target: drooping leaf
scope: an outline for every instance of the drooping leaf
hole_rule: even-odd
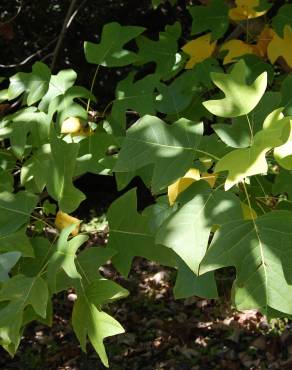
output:
[[[100,65],[107,67],[121,67],[132,63],[138,60],[137,56],[134,52],[124,49],[124,45],[142,33],[146,29],[142,27],[130,26],[122,26],[116,22],[106,24],[103,28],[101,38],[101,42],[97,44],[90,42],[85,42],[84,45],[85,56],[88,63]]]
[[[273,38],[269,44],[267,50],[268,57],[271,63],[274,64],[277,60],[281,56],[286,62],[289,67],[292,68],[292,51],[290,47],[290,46],[292,42],[292,25],[290,28],[287,24],[284,28],[284,33],[282,38],[275,34]]]
[[[77,270],[75,263],[75,256],[77,249],[89,238],[85,235],[79,235],[75,237],[68,241],[69,234],[74,230],[75,226],[76,225],[72,225],[62,230],[56,245],[54,248],[54,252],[52,256],[49,261],[47,271],[47,278],[50,289],[52,292],[56,292],[57,282],[57,273],[62,269],[66,274],[66,275],[72,279],[80,279],[81,276]]]
[[[216,73],[212,73],[211,77],[215,85],[221,89],[225,93],[225,98],[222,99],[205,101],[203,104],[209,111],[215,115],[222,117],[237,117],[249,113],[258,104],[264,93],[267,85],[267,73],[263,72],[251,85],[246,85],[245,76],[246,65],[242,60],[235,64],[235,65],[230,74]]]
[[[182,49],[186,54],[190,56],[190,58],[187,63],[185,67],[187,69],[191,69],[197,64],[211,57],[215,49],[216,45],[216,41],[212,42],[211,41],[211,33],[209,33],[190,41],[182,47]]]
[[[202,138],[203,128],[202,123],[194,123],[184,119],[178,121],[171,125],[167,125],[163,121],[156,117],[146,115],[135,123],[127,132],[126,138],[124,139],[114,171],[119,172],[125,172],[132,171],[150,164],[154,164],[152,180],[152,186],[154,193],[168,185],[181,176],[191,167],[192,161],[197,154],[196,151]]]
[[[59,210],[56,215],[55,222],[55,224],[59,230],[62,230],[71,225],[74,224],[76,225],[75,230],[74,228],[71,233],[74,237],[75,236],[79,233],[79,228],[80,224],[82,221],[75,217],[71,216],[70,215]]]
[[[74,143],[67,143],[53,135],[51,136],[51,143],[50,172],[47,179],[47,189],[49,194],[57,201],[58,201],[59,207],[63,212],[70,213],[74,211],[85,198],[84,194],[74,186],[72,180],[75,169],[77,154],[78,156],[79,145]]]
[[[21,254],[20,252],[12,251],[14,252],[9,252],[1,254],[0,255],[0,283],[2,283],[10,278],[8,274],[13,266],[15,265],[21,256]]]
[[[212,190],[207,182],[203,181],[199,181],[194,183],[179,195],[178,201],[180,205],[178,209],[163,223],[156,236],[156,243],[166,246],[176,252],[188,266],[190,269],[198,275],[200,263],[206,251],[211,230],[214,225],[219,225],[230,220],[241,219],[242,215],[240,204],[235,196],[231,193],[227,193],[221,190]]]
[[[237,277],[234,284],[234,301],[239,310],[259,308],[265,315],[269,307],[291,315],[292,311],[292,303],[290,297],[292,293],[292,286],[287,283],[287,277],[291,275],[291,268],[289,271],[289,263],[287,259],[291,249],[291,229],[292,213],[287,211],[272,211],[274,212],[263,215],[252,221],[232,221],[225,224],[217,231],[200,269],[202,273],[226,266],[235,266],[237,273]]]
[[[107,337],[119,334],[124,333],[123,327],[111,316],[100,310],[90,301],[81,295],[76,301],[73,308],[72,319],[73,328],[80,343],[83,350],[86,351],[86,343],[87,335],[105,367],[109,367],[108,360],[103,341]]]
[[[197,34],[206,31],[211,31],[212,36],[212,40],[221,38],[227,30],[229,25],[228,12],[228,8],[226,4],[223,0],[213,0],[205,6],[195,6],[188,9],[193,19],[192,26],[192,34]]]

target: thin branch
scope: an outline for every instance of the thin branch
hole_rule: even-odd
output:
[[[57,44],[54,51],[53,59],[51,65],[51,70],[53,71],[55,67],[56,63],[65,35],[70,24],[71,24],[73,19],[72,20],[73,12],[76,16],[77,12],[74,12],[75,5],[77,2],[77,0],[71,0],[71,3],[68,9],[63,25]]]
[[[0,21],[0,25],[2,26],[10,23],[14,21],[20,13],[22,9],[23,4],[23,0],[18,0],[16,1],[20,4],[19,5],[17,9],[16,14],[11,17],[11,18],[6,21],[2,22],[3,21]]]
[[[22,61],[18,63],[5,65],[1,64],[0,63],[0,68],[14,68],[25,65],[27,63],[32,59],[37,56],[41,56],[39,55],[50,46],[57,41],[58,38],[57,37],[52,40],[44,47],[42,49],[38,50],[34,53]],[[42,59],[43,60],[45,57]]]

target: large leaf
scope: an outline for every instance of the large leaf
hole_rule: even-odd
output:
[[[242,215],[241,207],[236,197],[231,193],[227,193],[221,190],[213,190],[206,181],[197,181],[182,193],[178,196],[179,208],[163,223],[156,236],[156,243],[166,246],[174,250],[190,268],[194,272],[198,275],[200,263],[205,254],[212,227],[235,219],[240,219]]]
[[[247,85],[245,78],[246,74],[246,64],[241,60],[235,65],[230,74],[216,73],[212,73],[211,77],[215,85],[221,89],[225,93],[225,98],[222,99],[205,101],[203,104],[209,111],[215,115],[222,117],[235,117],[247,114],[258,104],[264,93],[267,85],[267,73],[263,72],[252,84]]]
[[[189,11],[193,19],[192,26],[192,34],[197,34],[206,31],[212,31],[212,38],[217,39],[224,35],[227,30],[229,25],[228,12],[228,7],[223,0],[213,0],[205,6],[195,6],[190,8]]]
[[[118,22],[113,22],[105,25],[102,32],[101,41],[98,45],[91,42],[85,42],[84,47],[86,60],[90,63],[100,65],[107,67],[121,67],[133,63],[138,59],[135,53],[124,48],[124,45],[139,35],[145,30],[143,27],[127,26],[121,26]]]
[[[275,211],[250,221],[232,221],[223,225],[215,235],[214,239],[201,265],[200,272],[204,273],[210,271],[226,266],[234,266],[237,271],[237,277],[234,286],[234,297],[235,303],[238,309],[246,309],[257,308],[267,315],[269,307],[287,314],[292,314],[292,305],[291,296],[292,292],[291,275],[290,259],[292,246],[291,241],[291,231],[292,213],[287,211]]]
[[[132,171],[150,164],[154,164],[152,180],[152,186],[154,193],[174,182],[177,178],[182,177],[191,166],[193,160],[198,154],[197,149],[202,138],[203,131],[203,127],[202,123],[196,123],[183,119],[180,120],[171,125],[167,125],[159,118],[147,115],[136,122],[127,132],[126,138],[124,139],[114,171],[121,172],[127,172]]]

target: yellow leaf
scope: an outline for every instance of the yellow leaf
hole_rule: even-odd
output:
[[[79,226],[81,222],[82,221],[78,219],[74,217],[73,217],[68,214],[61,211],[58,211],[56,215],[55,222],[56,227],[60,230],[61,230],[73,224],[76,224],[76,228],[70,233],[74,236],[76,236],[79,232]]]
[[[216,46],[216,41],[212,42],[211,41],[211,33],[207,33],[209,34],[204,35],[193,40],[184,45],[182,48],[183,51],[190,56],[190,58],[185,67],[185,69],[191,69],[198,63],[199,63],[212,56]]]
[[[241,201],[241,205],[243,217],[244,220],[252,220],[257,218],[257,214],[254,210],[253,208],[248,208],[250,207],[246,204],[242,202]]]
[[[90,127],[86,127],[86,128],[82,126],[80,130],[76,132],[72,133],[71,134],[72,137],[78,136],[82,136],[86,137],[91,136],[95,133],[94,132]]]
[[[80,119],[76,117],[70,117],[68,118],[62,122],[61,129],[61,133],[64,134],[70,134],[75,133],[81,130],[82,129],[82,125]]]
[[[261,11],[259,12],[255,10],[260,4],[260,0],[237,0],[235,1],[236,7],[233,8],[229,10],[229,16],[232,20],[236,21],[240,21],[259,17],[263,15],[267,12],[267,10]]]
[[[279,57],[283,57],[289,67],[292,68],[292,28],[287,25],[284,28],[284,33],[283,38],[280,37],[275,33],[273,38],[271,42],[269,43],[267,51],[268,57],[272,64],[274,64]]]
[[[201,179],[203,179],[208,182],[211,188],[213,188],[216,182],[218,175],[215,173],[202,173],[202,175]]]
[[[189,187],[193,182],[200,180],[200,173],[198,169],[193,168],[189,170],[188,170],[186,174],[184,176],[168,187],[168,196],[170,205],[173,205],[175,201],[179,194]]]
[[[231,63],[238,61],[235,59],[246,54],[258,54],[257,50],[254,45],[251,45],[244,42],[240,40],[234,40],[236,39],[228,41],[227,42],[223,44],[220,50],[220,51],[227,50],[229,51],[225,57],[224,56],[223,65]]]
[[[275,31],[271,28],[267,27],[264,27],[264,28],[258,36],[257,40],[257,44],[255,46],[257,50],[259,55],[264,58],[267,57],[267,49],[269,44],[275,35]]]

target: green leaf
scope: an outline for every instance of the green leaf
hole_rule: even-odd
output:
[[[66,69],[68,70],[63,70],[59,72],[56,75],[52,75],[50,80],[49,87],[48,91],[42,99],[38,106],[39,110],[46,111],[47,111],[48,108],[51,101],[59,95],[64,95],[67,90],[74,85],[77,75],[75,71],[71,69]]]
[[[28,106],[35,104],[38,101],[45,95],[49,87],[49,82],[51,77],[51,73],[49,68],[44,64],[40,62],[36,62],[32,67],[32,72],[30,73],[19,72],[10,78],[10,84],[8,90],[8,96],[9,100],[14,99],[26,91],[27,95],[27,102]]]
[[[50,289],[52,292],[56,292],[57,280],[57,273],[62,269],[70,279],[80,279],[81,276],[77,270],[75,263],[75,255],[78,248],[87,240],[88,240],[88,236],[84,235],[78,235],[68,241],[68,238],[70,234],[75,227],[75,224],[62,230],[56,245],[54,248],[54,252],[52,256],[49,261],[47,271],[47,278]]]
[[[218,39],[224,35],[228,28],[229,24],[228,12],[229,8],[223,0],[213,0],[205,6],[204,5],[191,7],[190,6],[189,11],[193,19],[192,26],[192,34],[198,34],[205,31],[211,31],[212,35],[212,39]]]
[[[280,7],[280,8],[278,12],[275,17],[273,17],[272,21],[272,25],[275,30],[280,37],[283,37],[283,31],[285,26],[287,25],[291,27],[292,27],[292,5],[290,4],[285,4]]]
[[[287,211],[274,211],[251,221],[232,221],[223,225],[216,233],[211,245],[201,265],[200,272],[203,273],[227,266],[235,266],[237,273],[237,277],[234,284],[234,301],[239,310],[259,308],[263,314],[267,313],[269,307],[282,312],[292,314],[292,302],[290,298],[292,293],[292,286],[287,283],[287,278],[291,279],[291,270],[289,264],[291,252],[291,231],[292,213]]]
[[[283,194],[287,194],[290,200],[292,200],[292,189],[291,185],[292,181],[292,172],[281,168],[279,174],[276,176],[275,181],[273,187],[273,194],[276,195]]]
[[[13,266],[15,265],[21,256],[21,253],[17,252],[7,252],[9,253],[0,254],[0,282],[2,283],[10,278],[8,274]]]
[[[26,235],[26,227],[25,227],[13,232],[8,232],[7,234],[4,232],[0,233],[1,236],[0,249],[1,252],[10,252],[17,251],[21,253],[23,257],[30,257],[34,256],[34,251],[31,245],[30,241]]]
[[[183,262],[179,264],[176,282],[174,288],[174,293],[175,299],[180,299],[195,296],[203,297],[209,299],[214,299],[218,296],[216,283],[213,272],[209,272],[205,274],[198,276]]]
[[[119,172],[127,172],[132,171],[150,164],[154,164],[154,169],[152,179],[152,188],[155,193],[173,182],[178,178],[184,175],[191,166],[193,159],[199,154],[196,152],[202,138],[203,130],[203,123],[196,123],[183,119],[180,120],[171,125],[167,125],[163,121],[156,117],[146,115],[135,123],[127,132],[126,138],[124,139],[114,171]]]
[[[49,214],[55,215],[56,213],[56,204],[52,203],[51,203],[47,200],[45,200],[43,204],[43,211],[46,216],[51,215]]]
[[[108,150],[111,146],[116,146],[117,144],[115,137],[112,135],[104,133],[100,133],[96,132],[82,140],[79,144],[80,146],[77,159],[76,160],[76,166],[74,176],[78,176],[87,172],[90,172],[96,174],[108,174],[108,171],[105,171],[110,167],[110,170],[115,163],[115,159],[107,154]]]
[[[23,275],[16,275],[3,283],[0,293],[0,302],[8,302],[0,311],[0,337],[4,343],[6,350],[10,344],[14,344],[17,349],[20,339],[20,331],[22,323],[23,313],[24,309],[28,306],[31,305],[36,313],[40,316],[44,318],[46,317],[46,313],[48,297],[48,287],[44,280],[40,276],[32,277],[27,277]]]
[[[252,143],[253,137],[256,133],[262,129],[263,123],[265,118],[273,111],[280,106],[281,95],[277,92],[269,91],[264,94],[261,100],[254,110],[247,115],[233,118],[232,125],[228,124],[219,124],[212,125],[212,127],[216,133],[224,143],[233,148],[241,148],[248,147]]]
[[[85,195],[73,185],[72,178],[74,174],[77,156],[79,149],[79,144],[70,143],[69,144],[59,139],[52,133],[51,142],[51,156],[50,173],[48,173],[47,186],[48,193],[57,201],[58,201],[59,207],[63,212],[70,213],[74,211],[85,198]]]
[[[234,66],[230,74],[216,73],[211,73],[212,82],[224,92],[226,98],[215,100],[210,100],[203,103],[204,106],[213,114],[222,117],[237,117],[248,113],[254,109],[261,99],[265,91],[267,84],[267,73],[263,72],[251,85],[246,85],[245,76],[246,67],[245,62],[241,60]]]
[[[13,191],[13,187],[14,181],[13,177],[10,172],[3,170],[0,166],[0,192],[7,191],[7,192],[11,192]]]
[[[163,223],[156,236],[156,243],[163,245],[175,251],[194,273],[198,275],[200,263],[206,252],[211,230],[214,225],[220,225],[231,220],[242,218],[242,211],[238,199],[231,193],[227,193],[221,190],[213,190],[206,181],[202,180],[193,184],[180,195],[177,201],[179,205],[178,209]]]
[[[118,83],[116,90],[116,98],[113,105],[111,113],[110,122],[114,131],[119,134],[124,132],[126,125],[126,110],[129,109],[135,112],[139,115],[142,116],[146,114],[155,114],[155,96],[154,91],[158,81],[157,75],[153,74],[148,75],[142,79],[134,82],[134,73],[130,73],[127,78]]]
[[[83,350],[86,351],[86,340],[88,336],[94,348],[100,357],[103,364],[107,367],[109,367],[108,360],[103,341],[107,337],[119,334],[124,332],[123,327],[112,317],[106,313],[100,310],[85,296],[79,296],[74,304],[72,318],[73,329],[80,343]]]
[[[37,203],[38,199],[35,195],[24,191],[21,191],[15,194],[4,192],[0,192],[0,233],[1,237],[5,236],[16,231],[25,224],[29,221],[30,215]]]
[[[292,116],[292,98],[291,94],[292,84],[292,76],[290,73],[283,81],[281,87],[282,99],[281,106],[284,106],[284,111],[283,111],[285,115],[289,115]]]
[[[124,49],[124,45],[142,33],[146,29],[142,27],[128,26],[122,26],[116,22],[105,24],[102,31],[101,42],[97,44],[90,42],[85,42],[84,47],[85,55],[87,62],[108,67],[119,67],[127,65],[137,61],[137,56],[134,52]]]
[[[166,28],[164,32],[159,32],[159,40],[155,41],[143,36],[139,36],[136,41],[139,49],[138,55],[140,59],[138,63],[143,63],[143,64],[152,62],[156,64],[155,74],[167,80],[175,71],[176,73],[181,58],[179,53],[177,53],[178,49],[178,45],[177,40],[180,36],[180,32],[175,34]],[[176,27],[175,25],[169,27]]]
[[[137,207],[135,190],[133,189],[125,194],[114,202],[113,202],[108,211],[107,216],[109,224],[109,228],[110,232],[109,236],[108,247],[118,252],[111,260],[120,273],[127,277],[131,267],[132,260],[135,256],[139,256],[162,263],[172,263],[173,258],[171,253],[164,247],[154,245],[154,233],[150,228],[150,215],[137,213]],[[127,208],[127,212],[123,211]]]

